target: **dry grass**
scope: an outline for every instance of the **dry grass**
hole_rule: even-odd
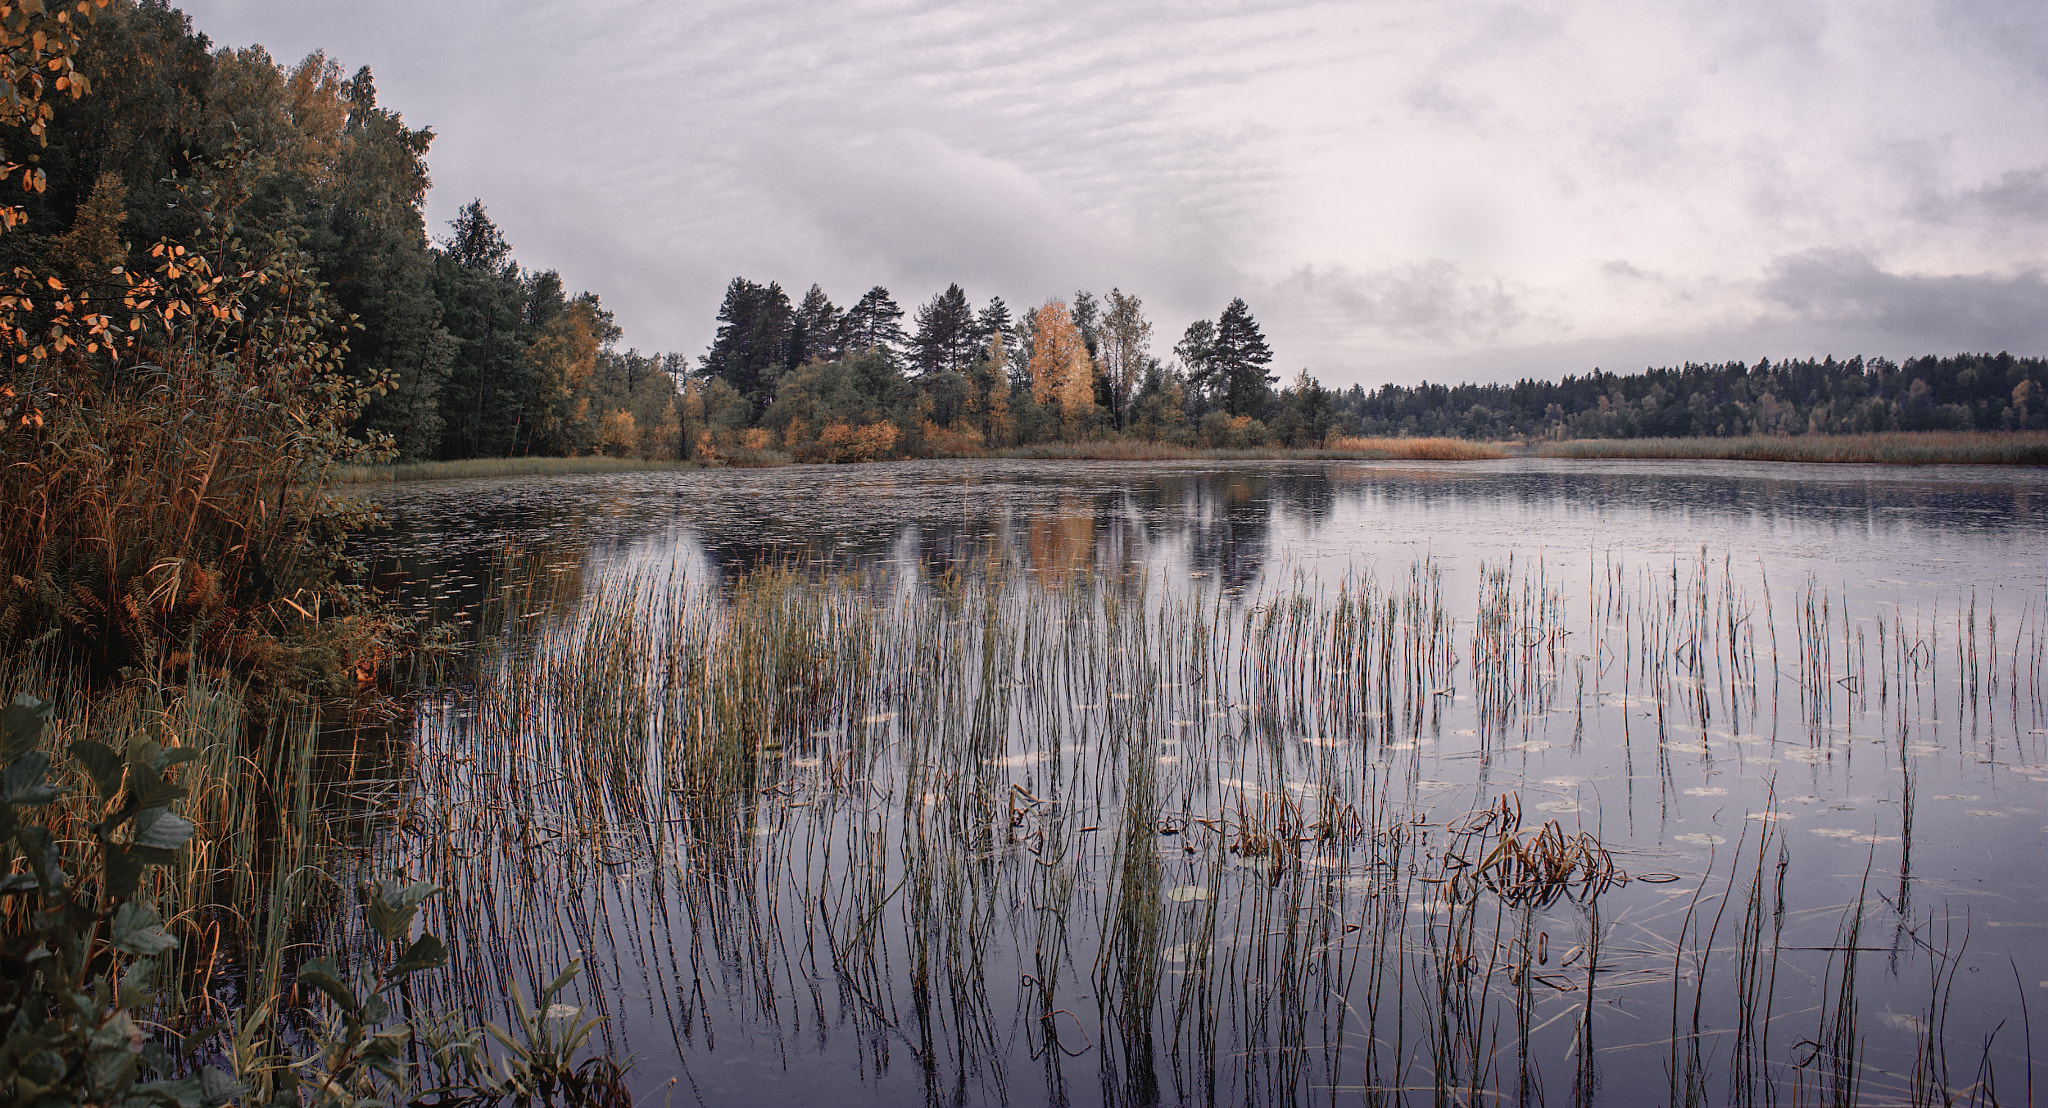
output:
[[[1022,446],[999,452],[997,456],[1022,459],[1140,461],[1167,460],[1483,460],[1507,457],[1503,450],[1490,444],[1443,438],[1364,438],[1336,437],[1323,448],[1268,447],[1244,449],[1206,448],[1136,440],[1108,440],[1074,443],[1045,443]]]
[[[1926,464],[1975,464],[2048,465],[2048,432],[1889,432],[1853,435],[1772,436],[1729,438],[1649,438],[1618,440],[1579,440],[1543,444],[1537,453],[1545,457],[1714,459],[1921,465]]]
[[[485,458],[337,468],[335,480],[341,483],[387,483],[407,481],[534,475],[567,475],[620,472],[685,470],[701,468],[693,462],[596,456],[574,457]]]
[[[1494,444],[1443,437],[1409,438],[1359,437],[1342,436],[1332,438],[1329,443],[1330,450],[1349,455],[1361,455],[1372,458],[1451,461],[1500,459],[1508,456],[1506,451]]]

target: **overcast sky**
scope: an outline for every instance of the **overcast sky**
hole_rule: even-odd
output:
[[[1328,384],[1505,379],[1711,360],[2048,349],[2048,5],[2035,0],[1940,3],[1774,0],[1486,5],[1433,1],[1324,4],[1019,0],[998,4],[625,0],[186,0],[182,5],[217,45],[263,44],[282,62],[322,47],[345,67],[372,66],[383,103],[434,129],[430,231],[440,238],[459,205],[480,196],[524,263],[599,293],[639,349],[703,352],[729,279],[779,280],[796,298],[815,280],[843,307],[879,283],[909,310],[956,280],[977,304],[1000,294],[1017,310],[1081,288],[1141,294],[1164,356],[1187,323],[1244,296],[1289,376],[1304,367]]]

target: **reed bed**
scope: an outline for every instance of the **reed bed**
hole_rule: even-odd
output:
[[[547,574],[506,575],[469,677],[430,690],[412,727],[404,784],[369,818],[366,865],[411,866],[450,888],[437,921],[455,968],[416,1002],[490,1010],[508,978],[542,982],[575,951],[598,951],[586,1000],[608,1018],[609,1048],[681,1059],[658,1070],[708,1101],[731,1093],[713,1056],[787,1066],[807,1055],[935,1103],[1031,1101],[1309,1103],[1638,1102],[1645,1087],[1674,1103],[1991,1103],[2031,1078],[2031,1044],[2003,1022],[2007,998],[1953,1005],[1967,906],[1914,904],[1909,887],[1916,721],[1938,713],[1996,758],[2040,764],[2042,719],[2046,608],[1852,614],[1846,597],[1810,580],[1772,594],[1706,553],[1665,566],[1596,566],[1580,608],[1545,562],[1485,566],[1467,618],[1427,559],[1396,575],[1294,580],[1263,594],[1179,588],[1162,575],[1045,578],[1003,561],[927,580],[769,570],[721,584],[620,578],[564,604]],[[1696,851],[1609,825],[1600,791],[1648,789],[1674,809],[1687,764],[1803,763],[1872,758],[1905,790],[1903,821],[1871,834],[1858,876],[1786,878],[1823,840],[1794,843],[1772,785]],[[1611,754],[1617,777],[1544,784],[1525,771],[1558,725]],[[1467,768],[1455,782],[1420,776],[1447,757]],[[1902,891],[1882,896],[1872,882],[1894,871]],[[629,1041],[628,1025],[674,1042]]]
[[[691,470],[701,468],[699,463],[685,461],[597,456],[576,457],[483,458],[336,467],[334,481],[344,484],[376,484],[414,481],[493,477],[572,475],[626,472]]]
[[[1581,458],[1718,459],[1772,461],[1899,464],[1904,465],[1955,464],[2048,465],[2048,432],[1886,432],[1869,434],[1683,438],[1595,439],[1542,443],[1538,449],[1539,456]]]
[[[1327,445],[1330,450],[1372,458],[1455,461],[1500,459],[1508,456],[1507,450],[1497,444],[1443,437],[1370,437],[1336,436]]]

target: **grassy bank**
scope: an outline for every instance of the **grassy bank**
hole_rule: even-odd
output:
[[[1708,438],[1660,438],[1577,440],[1542,444],[1537,451],[1542,457],[1711,459],[1923,465],[1952,464],[2048,465],[2048,434],[2037,432],[1893,432],[1855,435],[1827,435]]]
[[[1340,438],[1325,448],[1262,447],[1241,449],[1204,448],[1138,440],[1107,440],[1073,443],[1054,442],[1025,445],[976,456],[1036,460],[1147,461],[1194,460],[1482,460],[1508,456],[1496,445],[1445,438]],[[701,469],[699,462],[601,457],[532,457],[524,458],[491,458],[346,467],[337,470],[335,480],[346,485],[445,479]],[[724,463],[747,468],[794,464],[785,454],[765,450],[737,452]]]
[[[686,470],[700,468],[697,463],[684,461],[586,456],[569,458],[559,457],[488,458],[366,466],[350,466],[337,469],[334,480],[338,483],[353,484],[487,477],[538,475],[567,475],[620,472]]]
[[[1017,447],[995,453],[996,457],[1025,459],[1134,461],[1195,460],[1482,460],[1507,457],[1505,451],[1491,444],[1444,438],[1345,438],[1335,439],[1325,448],[1260,447],[1240,449],[1206,448],[1145,441],[1113,440],[1073,443],[1044,443]]]

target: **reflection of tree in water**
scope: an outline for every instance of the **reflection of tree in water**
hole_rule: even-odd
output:
[[[1511,471],[1458,467],[1347,465],[1327,471],[1349,499],[1381,502],[1411,510],[1462,507],[1535,510],[1674,509],[1735,519],[1769,518],[1876,532],[1909,520],[1914,530],[1975,533],[2005,530],[2036,517],[2048,504],[2048,488],[2018,480],[1919,480],[1898,467],[1877,471],[1808,465],[1789,476],[1755,467],[1757,471],[1699,472],[1701,462],[1690,469],[1652,468]]]
[[[1217,474],[1210,480],[1191,482],[1185,490],[1184,511],[1190,564],[1216,576],[1224,587],[1241,587],[1250,583],[1262,569],[1269,551],[1272,509],[1270,476]]]

